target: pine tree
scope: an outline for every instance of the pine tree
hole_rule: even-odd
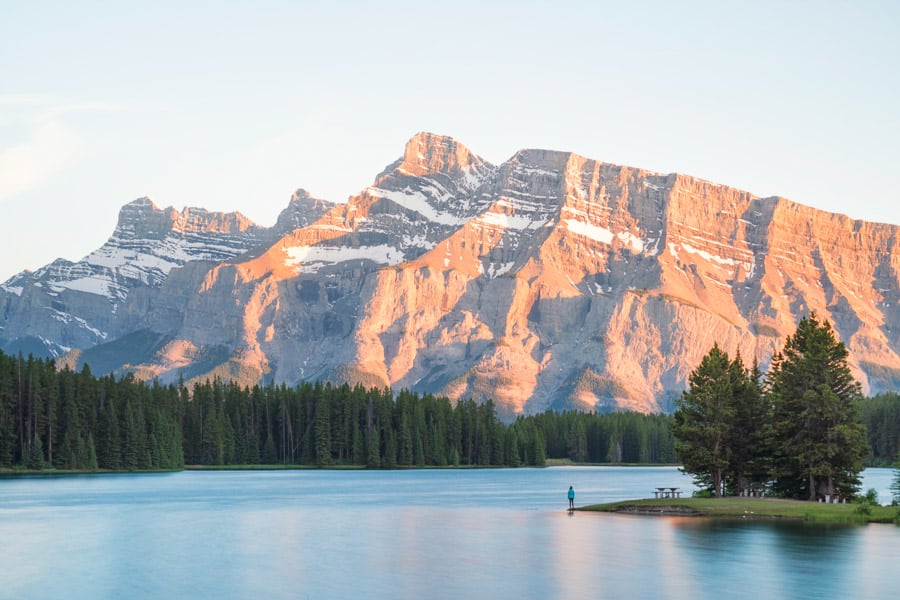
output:
[[[518,442],[518,435],[513,427],[506,428],[505,441],[505,451],[506,457],[505,464],[510,466],[517,467],[521,465],[521,460]]]
[[[722,497],[725,478],[729,464],[729,451],[728,444],[735,415],[733,370],[728,356],[716,343],[689,377],[690,388],[676,401],[673,430],[676,440],[676,451],[683,464],[683,470],[694,475],[695,482],[710,488],[715,496]]]
[[[369,435],[367,446],[366,467],[369,468],[379,468],[381,465],[381,454],[380,433],[378,428],[373,428]]]
[[[397,464],[397,438],[392,428],[388,434],[385,446],[385,453],[382,461],[382,466],[389,469],[396,468]]]
[[[35,436],[32,446],[27,465],[29,469],[36,470],[42,470],[46,465],[42,440],[39,434]]]
[[[329,400],[324,397],[316,404],[315,428],[315,446],[316,464],[319,466],[326,466],[330,465],[332,461],[331,450],[331,426]]]
[[[762,392],[761,375],[757,363],[747,372],[739,353],[730,364],[730,377],[733,388],[733,412],[727,444],[729,462],[725,479],[726,488],[729,493],[738,494],[755,484],[760,485],[767,481],[770,470],[770,419],[768,403]]]
[[[93,435],[91,432],[88,437],[86,453],[87,453],[87,458],[86,463],[83,468],[94,471],[98,470],[98,462]]]
[[[772,432],[776,490],[783,495],[814,500],[821,497],[832,498],[836,495],[847,497],[855,494],[860,484],[859,475],[869,450],[864,427],[860,420],[857,404],[861,397],[860,384],[853,379],[847,360],[848,352],[827,321],[821,322],[813,314],[801,320],[794,335],[787,340],[783,350],[774,357],[767,381],[769,391],[767,396],[773,407]]]
[[[267,436],[263,453],[263,464],[277,464],[278,461],[276,444],[273,436],[271,434]]]
[[[587,458],[587,437],[583,419],[577,418],[570,423],[566,439],[568,452],[568,457],[575,462],[584,462]]]
[[[532,453],[534,466],[545,466],[546,462],[546,445],[544,437],[540,430],[541,429],[536,429],[533,438],[533,448]]]

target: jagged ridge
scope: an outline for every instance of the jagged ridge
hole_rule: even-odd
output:
[[[162,378],[224,376],[251,383],[264,379],[290,383],[319,378],[494,400],[506,415],[556,408],[666,410],[685,385],[689,373],[713,343],[765,365],[801,316],[813,309],[833,322],[850,351],[855,371],[870,392],[895,388],[900,381],[897,332],[900,261],[895,226],[854,221],[777,198],[765,198],[683,175],[667,175],[603,163],[565,152],[526,149],[496,167],[450,138],[422,132],[409,141],[402,157],[387,167],[366,190],[341,205],[329,205],[299,191],[274,229],[277,233],[243,255],[210,262],[189,261],[122,300],[119,337],[141,330],[142,349],[131,361],[123,350],[117,368]],[[291,209],[317,217],[306,221],[289,216]],[[79,360],[90,362],[90,349]]]

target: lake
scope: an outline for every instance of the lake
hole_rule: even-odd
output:
[[[567,512],[566,490],[573,484],[578,505],[649,496],[656,486],[676,486],[689,493],[693,488],[689,478],[671,467],[559,467],[540,469],[482,469],[381,471],[269,471],[22,477],[0,478],[0,599],[271,598],[652,598],[675,599],[732,598],[897,598],[900,577],[896,564],[900,529],[892,525],[837,526],[633,516]],[[886,504],[892,470],[867,469],[862,490],[875,487]]]

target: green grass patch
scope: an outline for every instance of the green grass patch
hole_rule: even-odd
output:
[[[900,517],[900,508],[893,506],[872,506],[867,514],[858,510],[858,504],[828,504],[804,501],[769,498],[750,498],[737,497],[720,499],[714,498],[652,499],[632,500],[581,507],[576,510],[583,511],[610,512],[630,514],[695,516],[699,517],[753,519],[787,519],[827,523],[896,523]]]
[[[600,462],[577,462],[567,458],[547,458],[544,465],[548,467],[573,466],[594,466],[617,467],[649,467],[680,466],[680,463],[660,463],[656,462],[650,463]]]
[[[339,470],[353,470],[366,469],[365,465],[329,465],[325,467],[318,467],[317,465],[303,464],[234,464],[232,465],[185,465],[184,469],[194,471],[262,471],[285,470],[311,470],[316,469]]]

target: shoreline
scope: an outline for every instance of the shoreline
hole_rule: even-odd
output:
[[[623,501],[579,507],[574,510],[582,512],[600,512],[644,516],[690,517],[697,518],[757,520],[788,520],[824,523],[894,523],[900,525],[900,506],[871,506],[854,503],[844,504],[827,504],[807,501],[773,498],[726,497],[719,498],[647,499]]]
[[[547,463],[541,466],[529,465],[512,466],[506,465],[449,465],[443,466],[429,465],[425,466],[407,465],[399,465],[391,468],[383,467],[370,468],[363,464],[334,464],[326,466],[311,464],[243,464],[211,465],[189,464],[179,468],[163,469],[148,469],[118,470],[107,469],[89,470],[47,468],[43,469],[11,468],[6,467],[0,468],[0,477],[13,476],[56,475],[113,474],[144,473],[166,473],[186,471],[265,471],[288,470],[322,470],[339,471],[358,470],[381,471],[414,470],[484,470],[507,469],[536,469],[566,467],[625,467],[634,469],[657,467],[678,467],[678,464],[658,463],[576,463],[566,459],[548,459]]]

